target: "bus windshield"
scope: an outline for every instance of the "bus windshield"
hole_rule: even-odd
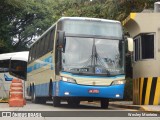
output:
[[[66,32],[64,33],[69,34],[80,35],[78,34],[85,35],[89,35],[105,37],[112,38],[112,37],[120,39],[122,39],[122,28],[120,23],[116,22],[109,22],[101,21],[85,20],[86,21],[78,20],[65,20],[64,22],[63,20],[62,29]]]
[[[67,71],[73,73],[92,74],[111,75],[125,74],[124,73],[124,69],[123,50],[123,41],[121,40],[105,39],[91,38],[71,37],[66,37],[66,42],[65,51],[66,52],[62,53],[62,65],[63,71]]]

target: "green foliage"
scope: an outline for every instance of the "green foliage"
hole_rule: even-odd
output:
[[[70,4],[71,4],[71,8],[70,6],[65,12],[64,16],[78,16],[95,17],[100,18],[113,19],[122,21],[123,20],[128,16],[130,12],[140,12],[144,9],[149,8],[153,8],[154,2],[157,0],[92,0],[92,2],[89,0],[71,0]],[[72,2],[72,5],[71,3]]]
[[[51,26],[56,19],[54,17],[54,10],[52,5],[55,4],[52,0],[44,0],[46,1],[38,0],[27,0],[23,1],[15,0],[3,0],[5,1],[0,1],[0,9],[2,12],[0,22],[1,27],[0,28],[0,39],[4,41],[7,44],[11,44],[13,49],[15,51],[17,51],[26,50],[28,45],[32,43],[33,41],[34,36],[38,36],[44,32],[49,26]],[[0,49],[3,49],[2,46]],[[1,53],[4,51],[0,51]]]
[[[19,51],[27,49],[28,46],[34,42],[34,37],[40,35],[58,19],[63,16],[75,16],[92,17],[110,19],[120,20],[121,21],[128,16],[130,12],[140,12],[144,9],[149,8],[153,8],[153,6],[154,2],[159,0],[91,0],[93,1],[87,0],[20,0],[1,0],[0,3],[0,12],[1,10],[0,19],[0,44],[4,43],[0,47],[0,53],[10,51]]]
[[[7,42],[3,40],[0,39],[0,53],[6,53],[12,51],[12,47],[10,43],[9,45],[10,42],[7,41]]]
[[[33,42],[33,38],[34,36],[38,36],[43,33],[46,29],[52,25],[55,20],[53,16],[54,15],[53,12],[54,12],[52,8],[52,4],[51,0],[47,0],[43,1],[39,0],[28,0],[28,2],[24,9],[20,10],[22,11],[17,12],[16,16],[14,16],[14,20],[12,22],[12,26],[11,31],[13,31],[15,32],[12,32],[12,36],[14,36],[14,39],[17,38],[16,41],[13,42],[13,46],[16,51],[22,50],[20,49],[23,47],[28,47],[25,45],[28,45],[32,43]]]

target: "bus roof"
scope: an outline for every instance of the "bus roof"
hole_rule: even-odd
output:
[[[24,51],[22,52],[18,52],[8,53],[0,54],[0,60],[9,60],[7,59],[16,60],[20,60],[28,62],[26,61],[28,61],[28,57],[29,53],[28,51]]]
[[[109,22],[120,23],[120,22],[116,20],[112,20],[99,18],[95,18],[83,17],[63,17],[61,18],[57,21],[66,20],[87,20],[96,21]]]

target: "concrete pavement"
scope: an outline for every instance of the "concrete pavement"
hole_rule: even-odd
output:
[[[109,109],[111,110],[112,108],[116,108],[118,110],[122,110],[122,108],[127,110],[133,110],[131,109],[135,110],[142,111],[147,111],[151,112],[152,111],[158,113],[160,113],[160,105],[133,105],[133,102],[131,101],[112,101],[110,102],[109,103],[109,107],[110,105]],[[28,105],[21,108],[13,107],[9,107],[8,104],[4,103],[0,103],[0,108],[4,108],[2,109],[0,109],[0,111],[3,110],[7,110],[5,111],[12,110],[10,111],[17,109],[19,109],[23,111],[24,107],[25,109],[26,110],[38,110],[36,109],[37,107],[35,106],[38,106],[39,109],[39,106],[43,106],[43,110],[49,110],[54,111],[52,110],[58,111],[60,110],[61,112],[61,108],[59,108],[53,109],[53,107],[52,102],[45,105],[41,105],[33,104],[30,102],[29,102],[26,104]],[[87,105],[89,110],[99,109],[99,103],[97,102],[82,102],[83,105]],[[64,109],[62,110],[68,110],[68,106],[64,104],[62,108]],[[82,108],[84,108],[87,106],[82,106],[77,110],[81,109],[82,110],[87,110]],[[32,106],[30,109],[30,105]]]
[[[142,111],[150,111],[151,112],[152,111],[158,113],[160,113],[160,105],[133,105],[133,102],[131,101],[115,101],[108,103],[112,106],[122,108],[130,109],[134,109]]]

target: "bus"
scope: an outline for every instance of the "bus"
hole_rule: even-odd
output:
[[[109,103],[109,99],[122,99],[123,97],[125,82],[125,45],[121,23],[119,21],[102,19],[97,18],[79,17],[62,17],[39,37],[37,41],[30,47],[28,64],[27,69],[27,80],[28,84],[27,91],[28,95],[30,95],[33,103],[44,103],[48,100],[53,100],[53,106],[59,106],[61,103],[61,101],[67,101],[69,105],[76,106],[80,104],[80,101],[100,101],[101,108],[108,108]]]
[[[22,52],[18,52],[8,53],[0,54],[0,101],[5,101],[3,100],[7,101],[9,97],[9,93],[11,81],[14,79],[19,79],[19,78],[23,80],[27,79],[26,78],[27,66],[28,56],[29,52],[28,51],[24,51]]]

